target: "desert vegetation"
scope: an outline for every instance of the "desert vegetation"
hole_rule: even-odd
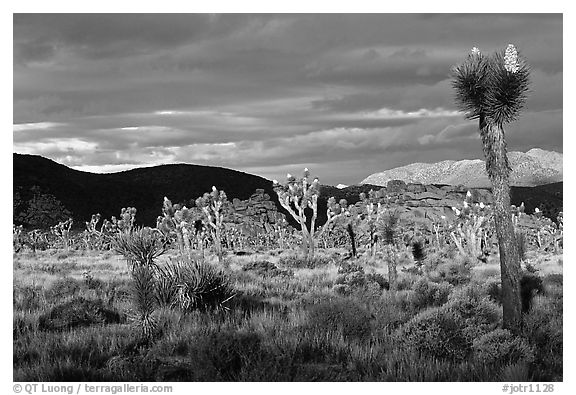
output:
[[[361,196],[354,206],[332,200],[328,207],[330,220],[311,231],[315,194],[291,202],[301,229],[292,228],[284,221],[250,227],[225,222],[224,208],[229,207],[225,192],[214,190],[200,197],[197,206],[188,208],[165,199],[155,228],[137,226],[137,208],[124,208],[118,217],[102,221],[97,213],[88,220],[84,231],[71,230],[66,220],[45,231],[14,227],[14,298],[13,339],[14,379],[18,381],[113,381],[117,380],[202,381],[562,381],[562,278],[563,218],[548,219],[539,212],[527,214],[522,207],[512,207],[512,217],[522,253],[521,279],[522,322],[518,333],[503,327],[503,299],[493,207],[469,194],[452,212],[452,216],[427,223],[399,214],[390,196],[380,191]],[[287,189],[310,176],[307,169],[299,181],[289,175]],[[294,203],[311,205],[310,210],[299,209]]]
[[[381,190],[360,194],[354,204],[327,196],[324,220],[319,222],[320,183],[306,168],[300,178],[288,173],[285,183],[274,182],[274,192],[289,218],[277,211],[258,216],[241,202],[230,202],[225,191],[216,188],[181,203],[173,203],[167,195],[158,206],[156,226],[139,226],[137,207],[121,207],[119,216],[106,219],[98,213],[88,217],[83,230],[76,229],[68,213],[57,200],[36,190],[14,230],[13,339],[14,381],[561,381],[563,348],[563,215],[548,218],[538,209],[528,213],[523,205],[511,206],[503,125],[516,118],[524,102],[528,72],[513,46],[504,53],[485,58],[476,48],[455,73],[456,96],[468,118],[478,120],[493,193],[464,189],[456,202],[441,187],[391,181]]]

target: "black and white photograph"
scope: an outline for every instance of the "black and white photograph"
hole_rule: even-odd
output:
[[[563,321],[563,30],[567,21],[559,13],[443,13],[228,13],[139,13],[12,13],[12,139],[12,333],[13,393],[174,392],[167,383],[248,382],[493,383],[489,393],[559,392],[564,379]]]

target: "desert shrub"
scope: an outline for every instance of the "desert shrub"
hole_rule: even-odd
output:
[[[552,273],[543,277],[543,283],[545,286],[547,288],[551,286],[555,286],[562,287],[563,285],[563,274],[556,273]]]
[[[372,316],[365,308],[353,300],[342,298],[334,298],[330,299],[324,299],[308,306],[308,327],[315,332],[326,333],[332,331],[340,331],[345,338],[352,338],[365,339],[369,337],[371,333],[371,324]]]
[[[158,295],[162,305],[176,306],[185,311],[217,309],[226,308],[226,303],[231,300],[235,293],[228,276],[218,268],[203,261],[184,258],[180,258],[162,267],[158,267],[157,271],[159,280]]]
[[[362,287],[366,285],[366,277],[363,271],[356,271],[343,274],[339,275],[335,280],[335,284],[345,284],[351,287]]]
[[[238,380],[244,370],[249,368],[253,361],[257,359],[261,348],[261,340],[258,334],[253,332],[245,332],[226,329],[216,332],[200,333],[188,347],[192,365],[189,371],[190,376],[189,381],[234,381]]]
[[[374,272],[370,272],[372,273],[367,273],[366,276],[367,282],[372,283],[376,283],[382,289],[390,290],[389,289],[389,283],[388,281],[382,274]]]
[[[473,350],[475,359],[483,364],[501,366],[522,362],[527,363],[531,363],[534,359],[534,352],[525,339],[515,336],[509,331],[505,329],[496,329],[473,340]]]
[[[162,255],[166,250],[165,240],[160,232],[151,228],[146,227],[142,228],[135,228],[118,232],[114,237],[112,241],[112,246],[114,250],[124,256],[131,267],[136,266],[144,266],[153,264],[155,259]]]
[[[92,272],[88,270],[88,271],[83,272],[84,284],[88,289],[96,290],[100,290],[104,288],[104,283],[99,279],[94,277],[91,273]]]
[[[439,307],[430,308],[419,313],[397,331],[398,338],[407,346],[411,347],[424,354],[441,358],[458,360],[464,358],[470,353],[473,340],[478,337],[497,328],[501,321],[501,310],[497,305],[490,301],[479,286],[469,285],[450,294],[446,303]]]
[[[417,265],[402,268],[401,271],[410,275],[414,275],[419,276],[423,274],[422,266],[417,264]]]
[[[309,269],[324,267],[332,263],[333,259],[329,257],[323,256],[315,256],[312,258],[308,258],[304,256],[296,255],[287,255],[279,257],[279,265],[289,268],[299,269],[302,268],[311,268]]]
[[[260,276],[267,277],[286,276],[288,277],[293,276],[293,272],[290,270],[283,270],[278,268],[277,266],[270,262],[265,260],[258,261],[250,262],[242,266],[242,271],[250,271],[255,273]]]
[[[355,261],[347,260],[343,261],[342,261],[338,267],[337,272],[339,274],[344,274],[356,272],[364,272],[364,268],[359,264]]]
[[[497,304],[493,303],[483,291],[481,286],[475,284],[471,284],[463,288],[458,289],[449,295],[447,303],[442,307],[458,316],[460,324],[462,325],[462,331],[470,342],[475,338],[483,334],[495,329],[500,325],[502,317],[502,310]]]
[[[462,332],[461,326],[459,322],[460,317],[449,310],[441,308],[433,308],[424,311],[418,314],[400,328],[397,333],[399,340],[409,347],[414,349],[427,356],[443,359],[463,360],[468,354],[471,349],[471,343]]]
[[[468,283],[471,278],[471,263],[468,257],[460,257],[460,258],[439,264],[434,270],[428,272],[428,276],[432,281],[439,282],[447,282],[453,285],[462,285]]]
[[[24,334],[33,332],[37,330],[38,323],[35,315],[29,312],[15,311],[13,315],[13,340],[17,340],[17,339]]]
[[[120,323],[121,321],[121,316],[117,311],[105,306],[102,300],[90,300],[79,297],[56,305],[46,313],[39,316],[39,330],[64,330],[77,327],[90,325]]]
[[[372,326],[383,333],[389,333],[393,331],[410,320],[414,315],[411,308],[409,299],[410,291],[389,291],[391,292],[386,292],[379,298],[371,301],[369,305],[369,310],[375,318]]]
[[[350,286],[346,284],[335,284],[332,289],[338,295],[344,296],[348,296],[352,294],[353,290],[354,289]]]
[[[57,280],[45,291],[45,295],[46,299],[50,300],[59,299],[70,296],[74,296],[80,289],[80,283],[76,280],[72,278],[68,277],[64,277]]]
[[[447,282],[437,283],[431,282],[421,277],[413,286],[410,301],[413,308],[418,309],[434,306],[439,306],[447,302],[449,294],[452,290],[453,286]]]
[[[563,353],[563,304],[562,297],[555,298],[548,296],[543,296],[539,295],[534,298],[531,310],[523,316],[523,324],[522,334],[534,348],[535,353],[534,370],[534,375],[533,379],[537,381],[562,381]]]
[[[33,285],[29,285],[14,284],[13,289],[13,304],[14,310],[23,310],[27,311],[36,310],[43,306],[46,300],[43,295],[42,288],[41,286]]]
[[[396,290],[400,291],[407,290],[411,290],[417,280],[418,277],[413,275],[406,275],[408,276],[403,276],[399,277],[396,283]]]
[[[334,292],[340,295],[349,295],[353,293],[363,294],[368,297],[380,295],[383,289],[389,289],[389,283],[381,274],[373,272],[366,274],[363,267],[355,263],[348,263],[342,262],[338,269],[338,274],[333,288]]]

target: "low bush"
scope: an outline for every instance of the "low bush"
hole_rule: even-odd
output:
[[[427,307],[440,306],[447,302],[449,296],[454,286],[446,282],[437,283],[431,282],[423,278],[422,278],[413,285],[410,301],[413,308],[419,310]]]
[[[439,307],[430,308],[419,313],[396,331],[398,337],[405,345],[431,357],[459,360],[463,359],[470,354],[474,339],[497,328],[501,321],[501,309],[487,298],[479,286],[469,285],[450,294],[446,303]]]
[[[457,257],[456,259],[438,264],[435,269],[428,272],[428,277],[435,282],[447,282],[455,286],[469,283],[472,275],[471,270],[472,264],[468,257]]]
[[[563,304],[562,297],[555,298],[550,296],[543,296],[539,295],[534,298],[531,310],[523,316],[523,329],[522,334],[534,348],[535,356],[533,373],[534,371],[534,375],[533,379],[537,381],[562,381],[563,331]]]
[[[432,308],[419,313],[399,329],[397,333],[399,340],[403,342],[407,347],[412,348],[429,357],[434,357],[442,359],[459,360],[463,360],[469,353],[471,349],[471,343],[462,332],[462,328],[459,321],[459,316],[448,310],[441,308]]]
[[[236,381],[241,377],[243,370],[248,370],[252,363],[259,358],[261,343],[259,335],[253,332],[247,332],[228,330],[217,331],[219,332],[200,333],[189,346],[189,361],[191,358],[191,369],[189,369],[189,381]]]
[[[502,323],[502,311],[501,307],[491,301],[488,296],[484,293],[481,286],[475,284],[471,284],[463,288],[455,290],[448,298],[448,302],[441,307],[457,315],[462,326],[463,333],[470,342],[478,336],[496,329]]]
[[[372,316],[364,307],[352,300],[343,298],[334,298],[332,299],[324,299],[308,306],[308,325],[310,329],[316,332],[323,333],[334,331],[340,332],[346,338],[350,338],[365,339],[370,337]]]
[[[384,334],[390,333],[410,320],[414,315],[413,311],[410,307],[410,295],[411,291],[390,291],[382,294],[381,298],[371,300],[369,306],[370,311],[375,318],[373,324],[374,328]]]
[[[76,280],[72,278],[68,277],[64,277],[55,281],[45,292],[45,296],[47,300],[61,299],[67,297],[75,296],[79,292],[80,288],[80,283]]]
[[[368,297],[373,296],[379,296],[384,289],[389,289],[389,282],[381,274],[373,272],[366,274],[362,266],[352,263],[347,263],[345,264],[341,264],[338,270],[338,274],[333,287],[334,292],[340,295],[349,295],[354,293],[363,294]]]
[[[298,255],[288,255],[286,256],[281,256],[279,259],[279,265],[289,268],[295,269],[308,268],[310,269],[324,267],[334,262],[334,258],[323,256],[316,256],[310,260],[304,256]]]
[[[293,272],[290,270],[283,270],[278,268],[277,266],[270,262],[265,260],[261,260],[259,261],[249,262],[242,266],[242,271],[248,271],[253,272],[258,275],[264,277],[271,277],[282,276],[289,277],[293,276]]]
[[[15,310],[21,310],[28,311],[40,309],[44,305],[46,304],[46,299],[43,294],[43,290],[41,286],[34,285],[30,285],[14,284],[13,289],[13,306]]]
[[[90,300],[79,297],[56,305],[46,313],[39,316],[39,329],[47,331],[50,330],[63,330],[83,326],[87,326],[99,324],[106,324],[119,323],[122,321],[122,317],[117,311],[105,306],[102,300]]]
[[[525,339],[515,336],[509,331],[505,329],[496,329],[473,340],[473,346],[474,358],[483,364],[487,365],[502,366],[510,364],[523,363],[531,363],[534,359],[534,352]]]

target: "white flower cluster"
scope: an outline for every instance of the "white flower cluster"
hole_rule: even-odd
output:
[[[473,47],[471,50],[471,54],[474,55],[480,56],[481,52],[478,47]]]
[[[505,52],[504,61],[504,66],[506,70],[512,73],[516,73],[519,69],[518,54],[516,49],[514,45],[513,44],[509,44]]]

